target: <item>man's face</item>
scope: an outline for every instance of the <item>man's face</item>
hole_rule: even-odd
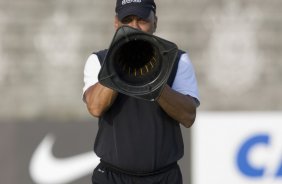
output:
[[[121,20],[118,19],[116,15],[115,20],[115,29],[117,29],[122,26],[125,25],[132,27],[136,29],[138,29],[147,33],[152,34],[155,32],[157,25],[157,18],[154,13],[155,12],[151,12],[148,18],[147,19],[143,19],[135,15],[130,15]]]

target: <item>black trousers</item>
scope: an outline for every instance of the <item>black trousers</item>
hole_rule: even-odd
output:
[[[136,174],[138,175],[123,172],[112,167],[110,167],[106,164],[101,162],[94,170],[92,177],[92,184],[182,184],[182,175],[178,164],[176,163],[167,168],[166,168],[159,172],[147,174]]]

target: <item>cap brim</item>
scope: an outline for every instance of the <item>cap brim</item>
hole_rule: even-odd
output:
[[[151,10],[151,9],[147,7],[134,6],[130,5],[132,6],[124,7],[120,10],[119,11],[117,15],[119,19],[120,20],[121,20],[130,15],[134,15],[139,17],[143,19],[147,19],[149,17]]]

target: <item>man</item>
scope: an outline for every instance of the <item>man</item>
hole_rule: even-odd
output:
[[[167,84],[163,89],[156,101],[147,101],[124,95],[104,86],[99,83],[97,78],[102,60],[101,55],[104,51],[100,51],[90,56],[86,63],[84,71],[84,100],[90,113],[95,117],[99,117],[99,130],[95,141],[94,150],[97,155],[101,158],[101,162],[95,169],[92,178],[93,184],[131,184],[135,183],[146,184],[160,183],[161,184],[182,184],[182,176],[177,161],[184,155],[183,142],[180,128],[180,124],[188,128],[194,123],[196,115],[196,107],[199,105],[197,84],[193,67],[186,52],[179,55],[178,62],[178,68],[172,84]],[[153,0],[117,0],[116,7],[116,15],[114,21],[115,30],[121,26],[126,25],[148,33],[153,34],[157,27],[156,5]]]

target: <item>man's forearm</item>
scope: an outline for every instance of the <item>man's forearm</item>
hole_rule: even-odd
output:
[[[168,85],[166,85],[163,90],[161,95],[160,96],[157,101],[164,111],[171,117],[177,121],[182,124],[187,128],[191,126],[194,122],[196,117],[196,105],[193,98],[189,96],[184,95],[171,89]]]
[[[104,112],[108,110],[108,109],[112,104],[116,98],[118,94],[117,92],[100,84],[101,83],[96,83],[96,84],[90,87],[85,93],[85,99],[87,106],[88,110],[92,115],[96,117],[100,117]]]

